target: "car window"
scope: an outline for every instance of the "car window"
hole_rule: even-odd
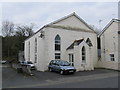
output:
[[[55,61],[53,59],[50,63],[50,65],[53,64],[55,64]]]
[[[56,65],[60,65],[60,61],[56,61]]]
[[[31,62],[26,62],[29,64],[34,64]]]
[[[70,65],[67,61],[63,61],[59,64],[61,64],[61,66],[70,66]]]

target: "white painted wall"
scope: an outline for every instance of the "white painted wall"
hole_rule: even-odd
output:
[[[117,70],[118,68],[118,23],[117,22],[113,22],[101,36],[100,38],[101,40],[101,61],[97,62],[101,65],[98,66],[106,68],[115,69]],[[110,55],[108,54],[113,53],[115,54],[115,61],[111,61],[110,59]],[[104,54],[104,50],[105,48],[105,52]]]
[[[75,28],[79,28],[91,31],[91,29],[90,29],[82,22],[77,18],[74,16],[72,16],[68,18],[59,22],[58,22],[55,24],[53,25],[62,26],[67,26],[65,27],[69,26]]]
[[[54,52],[55,54],[54,47],[54,40],[56,35],[59,34],[61,38],[61,59],[69,61],[68,58],[68,54],[66,50],[74,41],[74,40],[84,38],[86,40],[87,38],[91,38],[90,39],[93,45],[93,48],[91,50],[92,54],[91,52],[91,58],[93,61],[94,66],[96,65],[97,59],[97,42],[96,37],[97,37],[95,33],[84,32],[71,30],[60,29],[54,28],[47,28],[45,31],[45,40],[47,45],[48,45],[46,49],[47,49],[46,52],[47,53],[46,56],[47,54],[46,61],[46,65],[47,63],[46,68],[47,70],[47,66],[50,60],[55,59],[55,57]]]

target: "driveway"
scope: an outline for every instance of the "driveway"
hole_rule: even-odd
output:
[[[99,82],[99,81],[100,79],[101,84],[105,83],[106,82],[104,81],[109,82],[111,83],[105,87],[109,87],[107,88],[111,87],[116,88],[118,87],[118,73],[117,71],[102,69],[96,69],[93,71],[88,71],[76,72],[76,73],[72,75],[73,74],[67,75],[60,75],[59,73],[51,72],[45,72],[33,71],[34,76],[30,76],[25,74],[17,73],[16,70],[9,67],[3,67],[2,73],[3,77],[1,78],[3,78],[2,83],[3,88],[39,88],[43,87],[41,88],[47,87],[45,88],[50,87],[59,87],[57,88],[62,87],[66,88],[68,87],[72,87],[72,83],[74,85],[73,87],[78,84],[79,88],[82,87],[80,88],[87,88],[84,86],[84,82],[85,83],[90,83],[89,85],[88,86],[89,88],[92,87],[92,88],[96,86],[92,85],[91,85],[91,81]],[[79,83],[82,83],[81,86],[80,85]],[[102,88],[102,86],[98,86],[100,87]],[[98,84],[99,85],[100,83]],[[69,85],[71,86],[68,86]],[[90,85],[92,86],[90,86],[89,86]]]

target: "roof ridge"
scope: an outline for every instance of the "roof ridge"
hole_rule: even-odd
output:
[[[120,19],[113,19],[115,18],[111,19],[103,29],[98,35],[99,38],[106,30],[112,23],[118,21],[116,22],[120,22]]]

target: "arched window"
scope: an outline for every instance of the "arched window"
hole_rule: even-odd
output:
[[[56,35],[55,40],[55,51],[58,51],[56,52],[55,53],[55,60],[57,60],[61,59],[61,52],[60,54],[61,46],[61,39],[59,35]]]
[[[60,51],[61,49],[61,39],[59,35],[56,35],[55,40],[55,51]]]
[[[37,63],[37,38],[35,38],[35,57],[34,55],[35,59],[34,63]]]
[[[30,40],[28,43],[28,60],[30,60]]]
[[[86,42],[90,47],[93,46],[90,39],[88,38],[86,41]]]
[[[85,46],[83,46],[82,49],[82,63],[85,63],[86,61],[86,53]]]
[[[37,53],[37,38],[35,38],[35,53]]]

